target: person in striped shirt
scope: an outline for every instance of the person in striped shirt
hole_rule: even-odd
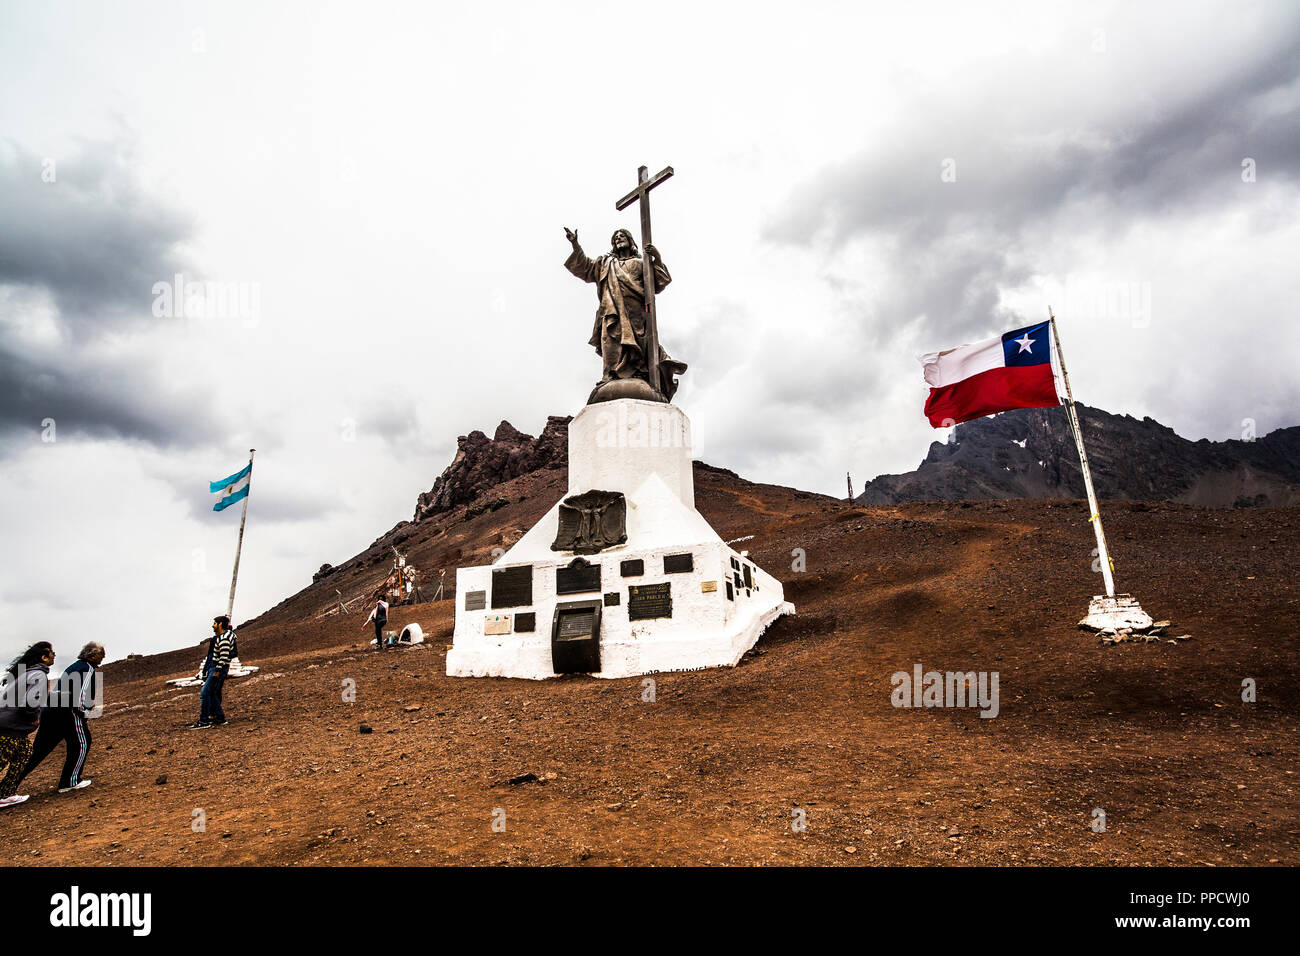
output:
[[[209,639],[208,653],[201,671],[204,681],[200,694],[201,708],[199,720],[187,727],[187,729],[204,729],[228,723],[222,707],[222,692],[231,659],[237,655],[236,632],[231,628],[229,616],[221,615],[213,619],[213,637]]]

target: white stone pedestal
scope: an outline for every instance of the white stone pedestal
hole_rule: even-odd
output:
[[[592,676],[608,678],[735,665],[774,619],[795,609],[785,601],[781,584],[742,554],[729,548],[695,509],[689,420],[676,406],[656,402],[623,399],[586,406],[570,424],[568,498],[594,490],[622,493],[625,497],[627,541],[588,555],[552,550],[559,528],[559,502],[493,565],[457,569],[454,643],[447,656],[448,676],[556,677],[552,643],[557,606],[586,602],[595,609],[599,635],[599,668]],[[600,569],[589,569],[590,590],[557,594],[560,573],[579,557]],[[636,599],[648,586],[669,598],[669,615],[641,618],[647,605]],[[513,570],[508,590],[505,576],[494,572]],[[531,593],[519,591],[531,576]]]
[[[1119,594],[1112,597],[1101,595],[1094,596],[1090,602],[1088,613],[1084,619],[1079,622],[1079,627],[1090,631],[1115,633],[1122,630],[1141,631],[1153,627],[1153,620],[1130,594]]]

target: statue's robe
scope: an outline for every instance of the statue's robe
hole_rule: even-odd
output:
[[[603,254],[593,260],[579,250],[573,250],[564,266],[578,278],[597,285],[598,305],[589,342],[603,358],[603,383],[616,379],[638,377],[649,381],[647,363],[648,343],[643,262],[640,257],[618,258],[611,254]],[[654,383],[665,397],[670,398],[677,387],[674,375],[685,371],[686,366],[672,360],[660,345],[660,383]],[[667,268],[660,262],[653,266],[656,295],[672,281]]]

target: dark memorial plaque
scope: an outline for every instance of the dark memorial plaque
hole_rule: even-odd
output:
[[[556,636],[557,640],[563,640],[567,641],[591,636],[595,629],[595,609],[583,609],[578,611],[571,612],[560,616]]]
[[[643,559],[629,559],[621,562],[620,567],[621,577],[641,576],[644,575],[644,563]]]
[[[483,610],[486,606],[486,591],[469,591],[465,593],[465,610]]]
[[[536,612],[519,612],[514,615],[514,629],[516,633],[526,633],[535,632],[536,626]]]
[[[688,552],[683,554],[665,555],[663,560],[665,573],[680,573],[693,571],[693,554]]]
[[[753,584],[751,574],[751,567],[748,565],[743,565],[743,575],[746,589],[752,588]]]
[[[599,640],[602,604],[598,601],[568,602],[557,604],[554,614],[552,634],[552,658],[553,668],[556,673],[592,673],[600,670]]]
[[[629,620],[640,620],[672,617],[671,583],[664,583],[636,586],[629,586],[628,593],[629,598],[627,607]]]
[[[581,558],[576,558],[567,566],[556,568],[556,594],[568,594],[601,590],[601,578],[600,565],[591,563]]]
[[[727,600],[734,601],[734,594],[733,585],[731,581],[726,581],[726,596]]]
[[[550,549],[557,551],[571,551],[577,554],[593,554],[626,541],[626,502],[623,493],[593,490],[563,500],[559,507],[557,536]]]
[[[525,566],[494,569],[492,573],[492,583],[491,606],[495,609],[529,606],[533,603],[532,598],[533,569],[530,564]]]
[[[604,594],[604,606],[619,606],[621,602],[621,593],[616,591],[617,592],[608,592]]]

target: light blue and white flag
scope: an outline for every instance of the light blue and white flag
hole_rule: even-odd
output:
[[[213,511],[220,511],[248,496],[251,479],[252,460],[244,468],[232,475],[219,481],[210,482],[210,493],[219,493],[223,495],[213,507]]]

